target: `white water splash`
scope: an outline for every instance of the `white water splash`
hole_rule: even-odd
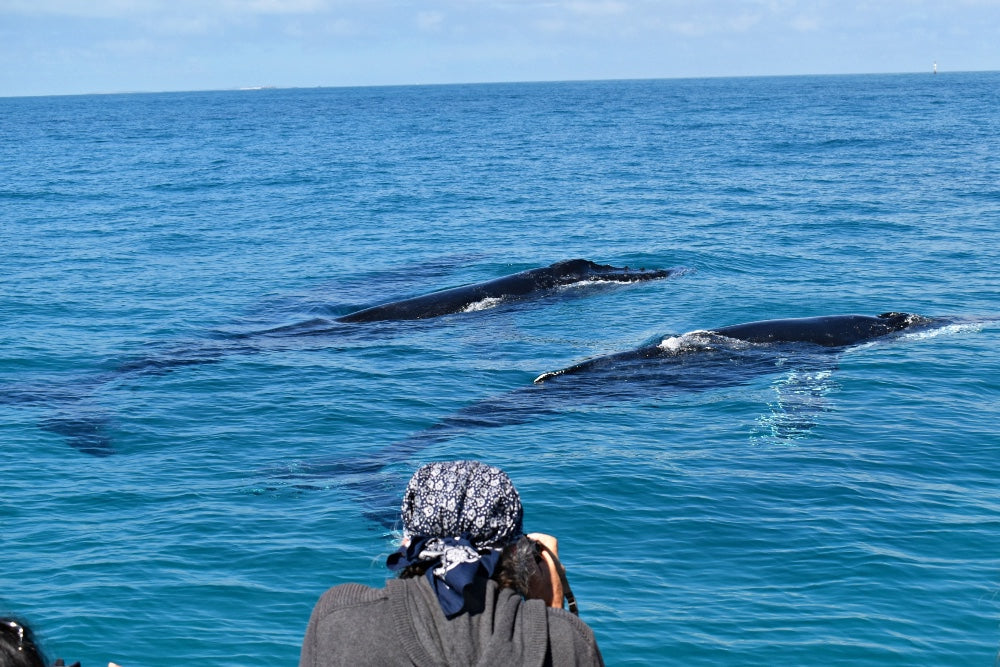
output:
[[[706,330],[696,330],[677,336],[671,336],[663,339],[657,346],[662,350],[669,353],[675,353],[696,350],[712,350],[714,345],[722,345],[738,349],[748,347],[753,344],[737,339],[731,339],[714,332]]]
[[[686,344],[685,336],[673,336],[664,339],[658,346],[659,348],[669,352],[677,352],[688,347]]]
[[[557,290],[568,289],[575,289],[609,282],[611,281],[606,281],[591,279],[586,279],[557,286]]]
[[[950,324],[941,327],[925,330],[904,333],[901,338],[905,340],[923,340],[935,338],[942,336],[957,335],[968,333],[978,333],[986,326],[997,323],[988,321],[980,321],[978,322],[966,322]]]
[[[500,305],[505,300],[501,297],[489,297],[469,304],[460,312],[468,313],[486,310]]]

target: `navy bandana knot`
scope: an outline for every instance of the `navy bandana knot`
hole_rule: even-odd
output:
[[[418,470],[408,484],[401,508],[405,539],[410,541],[387,559],[387,567],[396,572],[416,563],[427,562],[433,565],[426,574],[446,616],[453,617],[465,609],[464,591],[479,576],[490,577],[494,572],[503,548],[521,538],[523,511],[519,497],[510,480],[502,470],[474,461],[457,461],[427,464]]]

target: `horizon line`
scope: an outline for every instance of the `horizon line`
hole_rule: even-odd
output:
[[[927,75],[982,73],[1000,72],[1000,70],[946,70],[934,69],[896,72],[865,72],[774,74],[641,77],[622,77],[606,78],[499,80],[441,82],[349,84],[292,85],[286,86],[265,84],[261,85],[245,85],[223,88],[203,88],[181,89],[96,91],[76,93],[47,93],[0,95],[0,99],[119,95],[139,95],[223,92],[252,92],[268,90],[296,90],[424,87],[498,85],[620,82],[631,81],[671,81],[711,79],[739,79],[817,77]]]

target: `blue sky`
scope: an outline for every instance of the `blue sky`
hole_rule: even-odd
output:
[[[0,0],[0,96],[136,91],[204,90],[262,86],[294,87],[623,78],[644,78],[930,71],[936,61],[940,71],[1000,70],[1000,0],[416,0]]]

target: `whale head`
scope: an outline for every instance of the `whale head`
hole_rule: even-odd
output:
[[[557,262],[549,266],[547,270],[557,277],[559,283],[566,284],[588,280],[608,282],[617,282],[628,283],[665,278],[671,275],[676,271],[669,269],[653,269],[622,267],[598,264],[589,260],[580,258]]]
[[[880,314],[877,316],[883,325],[891,332],[899,331],[918,326],[929,324],[933,322],[932,318],[925,317],[920,315],[893,311]]]

